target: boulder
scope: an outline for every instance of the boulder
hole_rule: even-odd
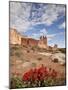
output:
[[[54,53],[53,55],[52,53],[51,59],[53,62],[57,62],[61,65],[65,64],[65,54],[61,53]]]

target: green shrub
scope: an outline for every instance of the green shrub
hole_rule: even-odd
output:
[[[64,48],[59,48],[59,51],[63,52],[61,53],[66,53],[66,49]]]
[[[36,63],[34,61],[32,64],[32,67],[36,67]]]
[[[27,50],[27,54],[28,53],[31,51]]]
[[[13,56],[14,54],[13,50],[10,50],[10,56]]]
[[[27,45],[23,45],[24,48],[27,48]]]
[[[32,48],[30,49],[34,51],[36,49],[34,47],[30,47]]]
[[[12,47],[13,50],[17,50],[19,48],[17,47]]]
[[[39,56],[38,61],[41,61],[43,59],[40,57]]]
[[[10,88],[14,89],[17,88],[21,88],[22,87],[22,83],[21,79],[17,77],[12,77],[14,78],[11,78],[10,84]]]
[[[56,58],[54,58],[53,62],[56,63],[58,63],[58,59]]]
[[[30,62],[29,60],[25,60],[23,61]]]
[[[58,86],[56,85],[61,86],[66,84],[65,78],[54,78],[56,79],[49,78],[45,80],[36,81],[38,80],[34,81],[27,81],[29,82],[22,81],[22,79],[18,77],[13,77],[12,79],[11,77],[10,86],[11,89],[21,88],[25,88],[38,87],[43,87],[54,86]]]

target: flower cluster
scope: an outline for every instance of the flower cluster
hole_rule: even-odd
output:
[[[16,72],[15,75],[17,76],[11,79],[11,88],[20,88],[29,87],[27,88],[32,87],[38,87],[51,86],[61,85],[65,85],[65,78],[61,79],[63,78],[58,78],[59,74],[59,72],[56,72],[54,69],[46,67],[43,65],[39,66],[41,67],[31,69],[24,73],[21,79],[19,76],[21,74]]]
[[[57,73],[54,69],[48,68],[43,65],[41,67],[37,68],[31,69],[25,73],[24,74],[22,78],[23,81],[36,81],[34,80],[40,81],[45,80],[50,77],[52,78],[56,78],[57,77]]]

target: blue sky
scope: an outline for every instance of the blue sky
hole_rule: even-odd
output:
[[[63,47],[61,48],[65,47],[65,5],[59,5],[51,4],[35,3],[26,3],[14,2],[10,2],[10,27],[12,28],[16,28],[20,33],[32,38],[36,39],[40,39],[38,38],[42,35],[47,36],[48,40],[48,45],[54,46],[54,44],[58,44],[58,47]]]

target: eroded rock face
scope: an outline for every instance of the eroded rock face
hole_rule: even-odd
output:
[[[37,40],[23,36],[19,35],[21,34],[17,32],[16,29],[11,28],[10,31],[10,44],[17,44],[21,45],[25,45],[29,46],[27,45],[33,46],[37,46],[38,44],[38,40]]]
[[[39,42],[38,41],[38,46],[41,48],[47,48],[47,37],[41,36]]]
[[[11,28],[10,31],[10,44],[21,44],[21,36],[16,30],[16,29]]]
[[[37,40],[30,38],[23,38],[22,37],[21,42],[22,45],[26,45],[29,46],[27,45],[32,46],[37,46],[38,44],[38,40]]]
[[[15,44],[29,46],[38,46],[39,48],[43,48],[51,50],[55,49],[54,50],[54,52],[57,48],[57,45],[53,46],[55,47],[50,47],[50,49],[47,43],[47,37],[45,36],[41,36],[39,40],[38,40],[24,36],[23,36],[19,33],[15,30],[17,29],[11,28],[10,31],[10,44]]]

